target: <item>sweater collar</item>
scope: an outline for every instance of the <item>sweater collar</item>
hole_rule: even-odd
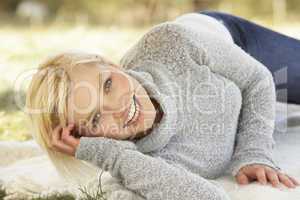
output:
[[[178,114],[175,99],[174,101],[175,95],[174,90],[171,86],[170,81],[163,71],[161,70],[162,68],[156,64],[154,68],[154,63],[144,63],[133,69],[126,70],[126,73],[134,78],[145,88],[148,93],[150,97],[154,98],[160,105],[164,113],[162,118],[158,125],[154,126],[151,132],[147,135],[139,139],[133,140],[137,147],[140,152],[145,153],[159,150],[166,146],[170,139],[176,132],[177,118]]]

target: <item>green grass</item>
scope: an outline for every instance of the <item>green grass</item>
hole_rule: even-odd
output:
[[[24,113],[20,111],[10,112],[1,111],[0,114],[0,140],[14,140],[23,141],[27,140],[32,139],[32,136],[30,132],[29,124],[29,120]]]
[[[87,187],[84,187],[80,188],[80,190],[83,195],[84,196],[80,199],[83,200],[107,200],[106,195],[106,191],[105,193],[102,189],[102,185],[101,181],[102,175],[104,172],[105,171],[101,171],[101,172],[98,179],[98,184],[96,194],[94,190],[94,192],[89,191]]]
[[[54,195],[49,196],[45,197],[40,197],[30,199],[32,200],[75,200],[75,197],[73,195],[65,194],[67,195],[56,194]]]
[[[55,195],[51,195],[44,197],[37,197],[29,199],[15,199],[18,200],[74,200],[76,199],[73,195],[69,194],[53,194]],[[7,195],[5,190],[4,189],[0,189],[0,200],[4,200],[4,197]],[[80,200],[84,200],[86,199],[82,199]],[[100,198],[99,200],[101,200]]]
[[[14,103],[14,95],[15,95],[13,90],[7,90],[3,92],[0,92],[0,140],[22,140],[20,141],[31,139],[32,137],[29,130],[29,120],[21,110]],[[23,92],[21,96],[24,100],[24,93]]]
[[[3,200],[6,195],[6,191],[1,187],[0,188],[0,200]]]

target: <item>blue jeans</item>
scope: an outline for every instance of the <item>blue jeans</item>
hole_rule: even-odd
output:
[[[225,13],[205,10],[198,12],[212,17],[222,22],[229,31],[233,39],[235,44],[242,48],[246,52],[263,64],[271,71],[275,82],[277,97],[277,101],[300,104],[300,40],[293,38],[267,28],[254,23],[245,19]]]

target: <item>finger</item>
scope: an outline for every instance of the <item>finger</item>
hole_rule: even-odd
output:
[[[70,146],[74,148],[76,148],[79,143],[79,139],[75,138],[72,134],[71,136],[71,131],[74,126],[73,124],[72,126],[70,126],[63,128],[62,135],[61,139],[63,143],[65,143]]]
[[[246,166],[243,171],[246,176],[247,176],[249,181],[253,181],[257,180],[257,177],[256,172],[258,167],[255,165],[251,165],[253,164]]]
[[[78,133],[80,136],[89,137],[90,137],[91,133],[89,132],[91,132],[91,128],[88,126],[81,124],[79,124],[78,129]]]
[[[243,172],[239,172],[236,176],[236,181],[240,184],[248,184],[249,183],[249,179],[248,178]]]
[[[70,155],[73,155],[74,153],[74,149],[68,145],[63,143],[60,141],[56,142],[58,143],[54,143],[54,148],[56,151]]]
[[[62,127],[60,125],[56,127],[55,128],[52,133],[52,143],[55,143],[60,140]]]
[[[71,153],[73,152],[73,148],[61,142],[61,132],[62,128],[61,126],[57,126],[54,130],[52,136],[52,149],[53,149],[62,153],[72,154]]]
[[[276,172],[274,170],[270,169],[271,170],[267,170],[266,172],[268,180],[270,181],[273,187],[278,187],[280,183],[279,180],[278,176]]]
[[[262,168],[258,168],[256,172],[256,176],[258,181],[259,182],[264,185],[267,183],[266,172],[265,174],[265,169],[261,167]]]
[[[286,176],[286,175],[279,172],[278,175],[280,182],[284,184],[285,185],[290,188],[294,188],[295,186],[293,182],[289,179],[290,178]]]
[[[292,177],[288,175],[287,175],[294,184],[294,185],[299,186],[300,185],[299,181]]]

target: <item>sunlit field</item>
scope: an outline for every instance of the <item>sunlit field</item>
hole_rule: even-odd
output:
[[[26,116],[14,102],[14,91],[15,81],[25,72],[38,66],[38,63],[48,56],[56,52],[73,49],[92,52],[97,52],[103,55],[117,63],[127,49],[131,46],[146,32],[148,28],[138,29],[126,29],[115,27],[96,27],[76,26],[69,28],[56,26],[47,28],[43,27],[20,28],[4,27],[0,29],[0,103],[0,140],[27,140],[32,138],[30,132],[30,125]],[[300,39],[300,24],[294,24],[283,26],[275,26],[270,28]]]

